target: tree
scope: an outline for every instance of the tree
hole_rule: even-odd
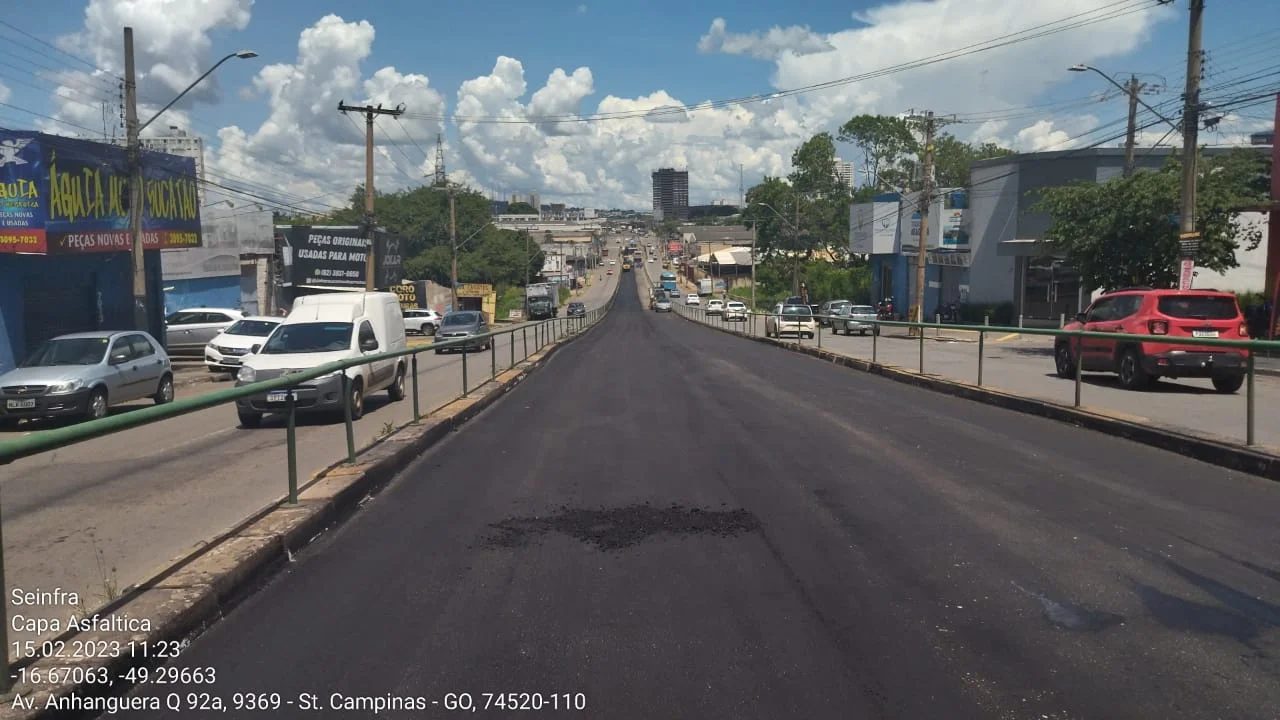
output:
[[[1117,177],[1105,183],[1082,182],[1040,190],[1040,199],[1031,209],[1047,213],[1052,221],[1045,237],[1080,273],[1085,286],[1107,290],[1128,286],[1175,287],[1178,279],[1181,162],[1175,156],[1159,171],[1139,172],[1128,178]],[[1197,196],[1197,229],[1202,235],[1195,261],[1198,266],[1220,272],[1237,266],[1236,251],[1241,244],[1251,251],[1261,242],[1261,231],[1254,227],[1246,229],[1238,220],[1237,210],[1265,200],[1266,160],[1256,151],[1244,150],[1201,161]]]
[[[487,227],[459,252],[458,278],[461,283],[481,283],[492,284],[498,292],[524,283],[526,276],[533,277],[540,273],[544,260],[542,251],[535,243],[529,242],[526,256],[526,233],[521,231],[503,230]],[[412,280],[428,280],[447,286],[450,281],[452,252],[449,246],[437,245],[407,260],[405,264],[405,278]]]
[[[507,212],[508,214],[519,215],[540,215],[539,211],[530,204],[525,202],[515,202],[508,205]]]
[[[988,142],[976,146],[957,139],[948,133],[942,133],[936,139],[934,160],[936,186],[941,188],[960,187],[967,187],[970,182],[971,165],[976,161],[1011,155],[1013,151]]]
[[[842,253],[848,246],[850,189],[841,182],[836,174],[837,157],[834,138],[828,133],[819,133],[798,147],[792,157],[793,170],[789,177],[792,188],[799,198],[799,226],[804,240],[794,248],[808,260],[817,250],[824,249],[837,254]]]
[[[870,183],[879,189],[895,189],[894,185],[888,184],[883,172],[896,170],[900,162],[904,157],[917,155],[919,144],[908,120],[896,117],[864,114],[855,116],[841,126],[838,133],[839,140],[853,144],[863,151],[865,169],[870,173]]]

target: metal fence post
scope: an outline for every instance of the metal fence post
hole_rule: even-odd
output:
[[[496,336],[491,335],[489,339],[489,346],[491,358],[491,380],[496,380],[497,369],[496,362]]]
[[[820,321],[816,321],[815,323],[817,342],[817,348],[821,351],[822,343],[821,339],[822,337],[822,325]]]
[[[978,353],[977,380],[977,386],[981,387],[983,383],[984,344],[985,336],[985,330],[979,330]]]
[[[416,425],[420,420],[419,391],[418,364],[418,356],[415,352],[411,357],[412,386],[413,398],[413,421]]]
[[[1082,339],[1078,334],[1075,343],[1075,353],[1074,402],[1074,407],[1080,407],[1081,403],[1082,353]],[[1070,348],[1070,341],[1068,346]]]
[[[289,388],[286,403],[286,437],[287,459],[288,489],[288,503],[297,505],[298,499],[296,441],[296,415],[295,388]]]
[[[924,375],[924,357],[925,353],[924,344],[924,339],[925,327],[923,323],[920,323],[918,328],[919,334],[919,353],[918,368],[919,374]]]
[[[1255,444],[1255,351],[1250,348],[1247,363],[1247,383],[1246,400],[1247,408],[1246,431],[1246,445],[1251,446]]]
[[[878,322],[873,325],[873,346],[872,363],[877,363],[878,339],[881,326]]]
[[[356,460],[351,402],[352,398],[352,381],[344,369],[341,373],[343,392],[344,396],[343,405],[345,430],[348,459],[348,463],[355,464]]]
[[[527,359],[529,355],[528,346],[527,330],[527,326],[522,326],[521,329],[522,336],[523,354],[525,359]]]
[[[516,364],[515,357],[514,336],[513,332],[508,334],[510,356],[510,360],[509,369],[514,368]]]
[[[468,393],[468,364],[467,357],[469,353],[465,342],[462,347],[462,397],[466,397]]]

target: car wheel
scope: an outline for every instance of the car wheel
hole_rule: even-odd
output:
[[[1065,342],[1060,342],[1055,347],[1055,364],[1056,374],[1061,378],[1074,378],[1075,374],[1075,362],[1072,356],[1069,344]]]
[[[1142,367],[1139,354],[1137,348],[1127,348],[1119,360],[1118,372],[1121,386],[1129,390],[1138,390],[1146,388],[1150,383],[1151,377]]]
[[[436,355],[440,355],[444,353],[444,349],[435,349],[434,351]]]
[[[364,408],[363,402],[364,398],[362,379],[356,379],[350,385],[350,399],[351,417],[352,421],[358,420],[363,416]]]
[[[86,408],[86,418],[89,420],[96,420],[106,417],[108,413],[108,398],[106,390],[100,388],[94,390],[89,397]]]
[[[155,404],[160,405],[171,403],[174,399],[174,387],[172,375],[166,374],[161,379],[156,393],[153,397]]]
[[[401,401],[406,397],[405,386],[405,370],[402,365],[397,368],[395,379],[388,389],[388,395],[392,401]]]
[[[1241,374],[1223,374],[1212,376],[1212,382],[1214,387],[1217,392],[1225,394],[1231,394],[1236,392],[1240,389],[1244,382],[1245,376]]]
[[[237,413],[240,425],[245,428],[255,428],[260,427],[263,415],[260,413],[249,411],[238,410]]]
[[[425,335],[434,336],[436,332],[436,327],[432,324],[428,323],[423,326],[422,331]]]

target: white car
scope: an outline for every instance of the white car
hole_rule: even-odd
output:
[[[609,263],[612,266],[616,266],[617,263],[616,260],[610,260]]]
[[[805,337],[812,339],[817,335],[817,325],[810,307],[806,305],[788,304],[778,303],[774,308],[772,313],[766,317],[766,337],[780,338],[786,334],[794,335],[798,338]]]
[[[733,322],[734,321],[746,321],[748,317],[748,311],[746,305],[739,301],[731,301],[725,304],[723,315],[725,321]]]
[[[719,315],[723,313],[725,306],[725,301],[721,299],[712,299],[708,301],[705,309],[706,315]]]
[[[247,316],[237,321],[212,339],[204,348],[204,360],[209,371],[215,373],[237,373],[242,364],[243,359],[254,345],[260,345],[280,325],[284,318],[268,316]]]
[[[688,306],[693,306],[701,304],[699,296],[695,293],[691,293],[686,296],[685,304]]]
[[[406,332],[422,335],[434,335],[441,322],[441,315],[434,310],[413,308],[403,310],[404,321]]]

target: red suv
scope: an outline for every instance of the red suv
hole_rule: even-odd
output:
[[[1181,290],[1141,288],[1128,288],[1104,294],[1064,329],[1151,336],[1150,341],[1115,341],[1083,337],[1077,345],[1064,336],[1055,339],[1055,363],[1059,377],[1074,377],[1077,361],[1082,371],[1118,373],[1122,387],[1140,390],[1159,377],[1179,378],[1183,377],[1210,378],[1216,390],[1222,393],[1234,393],[1242,386],[1247,368],[1248,351],[1244,349],[1176,344],[1161,341],[1162,337],[1196,338],[1249,339],[1247,327],[1234,294],[1210,290]]]

